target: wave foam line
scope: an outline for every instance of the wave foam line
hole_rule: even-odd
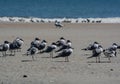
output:
[[[51,18],[53,19],[47,18],[35,18],[31,17],[27,18],[21,17],[0,17],[0,22],[13,22],[28,23],[48,23],[57,21],[61,22],[72,23],[120,23],[120,17],[110,18]]]

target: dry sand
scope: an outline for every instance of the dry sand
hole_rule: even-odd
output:
[[[11,41],[17,37],[19,37],[23,38],[25,43],[24,44],[22,48],[22,52],[17,52],[16,56],[12,56],[2,57],[1,51],[0,54],[0,84],[120,84],[120,58],[119,49],[118,52],[118,56],[113,58],[111,63],[107,63],[108,59],[104,57],[103,53],[101,56],[102,63],[95,63],[95,58],[89,59],[85,59],[92,54],[90,53],[92,52],[87,52],[80,50],[85,47],[89,44],[95,42],[93,41],[97,41],[102,44],[104,48],[110,47],[114,41],[120,45],[120,24],[68,24],[70,23],[64,24],[63,28],[59,29],[55,28],[53,23],[43,23],[37,24],[31,23],[33,24],[27,23],[0,23],[0,44],[1,44],[6,40]],[[64,62],[64,58],[53,59],[49,58],[49,54],[39,54],[35,55],[36,59],[35,61],[31,61],[31,57],[22,55],[23,54],[24,54],[29,46],[31,41],[34,40],[35,37],[39,37],[40,39],[44,39],[48,41],[48,46],[51,42],[59,40],[58,39],[62,36],[72,41],[72,45],[75,49],[74,48],[74,53],[69,57],[70,61],[71,62]],[[25,75],[28,77],[23,77]]]

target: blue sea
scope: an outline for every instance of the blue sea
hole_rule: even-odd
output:
[[[120,19],[120,0],[0,0],[0,16],[3,20],[4,18],[2,17],[20,17],[27,18],[31,17],[38,18],[47,18],[51,19],[56,18],[70,18],[74,19],[81,18],[108,18],[106,19],[111,18],[114,20],[117,18],[117,20]]]

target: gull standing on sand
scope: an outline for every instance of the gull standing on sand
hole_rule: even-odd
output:
[[[16,47],[17,51],[20,50],[21,52],[21,47],[24,43],[24,40],[22,38],[18,37],[12,42],[15,43],[16,43]]]
[[[22,44],[23,46],[24,40],[18,37],[13,41],[13,42],[8,45],[10,45],[9,49],[11,53],[12,54],[9,54],[14,56],[16,51],[16,50],[21,49]]]
[[[55,52],[59,52],[63,50],[64,49],[68,49],[66,48],[71,47],[72,44],[70,40],[67,40],[66,43],[65,43]]]
[[[119,48],[117,44],[115,43],[113,43],[112,46],[107,49],[105,49],[103,50],[103,54],[108,58],[109,62],[111,62],[110,58],[113,57],[117,57],[117,51],[115,51]]]
[[[0,52],[2,52],[2,55],[4,56],[8,55],[6,53],[7,50],[9,50],[9,42],[8,41],[4,41],[4,44],[0,45]]]
[[[118,49],[118,45],[115,43],[113,43],[111,47],[107,48],[110,50],[114,51],[115,52],[115,56],[117,56],[117,51],[116,50]]]
[[[32,60],[36,60],[34,59],[34,55],[38,53],[38,49],[35,47],[34,46],[30,47],[27,51],[27,55],[31,55],[32,56]]]
[[[53,51],[57,48],[56,43],[53,42],[50,46],[47,46],[47,48],[41,52],[39,53],[50,53],[50,57],[52,58],[53,56]]]
[[[34,40],[34,41],[31,42],[31,46],[38,47],[40,43],[40,40],[37,36]]]
[[[92,51],[92,56],[88,57],[88,59],[91,58],[96,57],[96,63],[100,63],[100,56],[103,51],[103,49],[101,45],[100,45]],[[98,61],[97,62],[97,60],[98,60]]]
[[[83,50],[93,50],[97,48],[99,47],[97,46],[101,45],[99,43],[95,41],[93,44],[88,44],[90,45],[86,48],[81,49]]]
[[[111,59],[109,58],[114,57],[115,57],[116,53],[114,50],[109,49],[105,49],[104,48],[103,53],[108,59],[110,63],[111,61]]]
[[[47,44],[47,41],[45,40],[43,40],[39,45],[38,47],[37,47],[40,52],[42,52],[43,48],[44,50]]]
[[[61,37],[56,43],[57,47],[60,47],[64,45],[65,43],[66,45],[66,39],[63,37]]]
[[[56,28],[60,28],[63,27],[62,23],[58,21],[55,21],[55,24]]]
[[[72,47],[68,47],[65,49],[63,49],[60,53],[59,52],[57,56],[53,57],[54,58],[65,57],[65,62],[69,62],[69,58],[68,58],[73,52],[73,48]]]

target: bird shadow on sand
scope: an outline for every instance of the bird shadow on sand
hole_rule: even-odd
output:
[[[67,61],[63,61],[59,60],[60,61],[51,61],[54,62],[62,62],[69,63]]]
[[[21,62],[32,62],[34,60],[21,60]]]
[[[50,57],[40,57],[43,58],[52,58]]]
[[[91,54],[81,54],[81,56],[91,56]]]
[[[24,56],[30,56],[26,54],[28,53],[24,53],[24,54],[21,55]]]
[[[6,56],[0,55],[0,57],[6,57],[10,55],[8,54],[4,55]]]
[[[97,62],[98,63],[112,63],[109,61],[99,61],[101,62]],[[86,63],[97,63],[95,62],[97,61],[89,61]]]

